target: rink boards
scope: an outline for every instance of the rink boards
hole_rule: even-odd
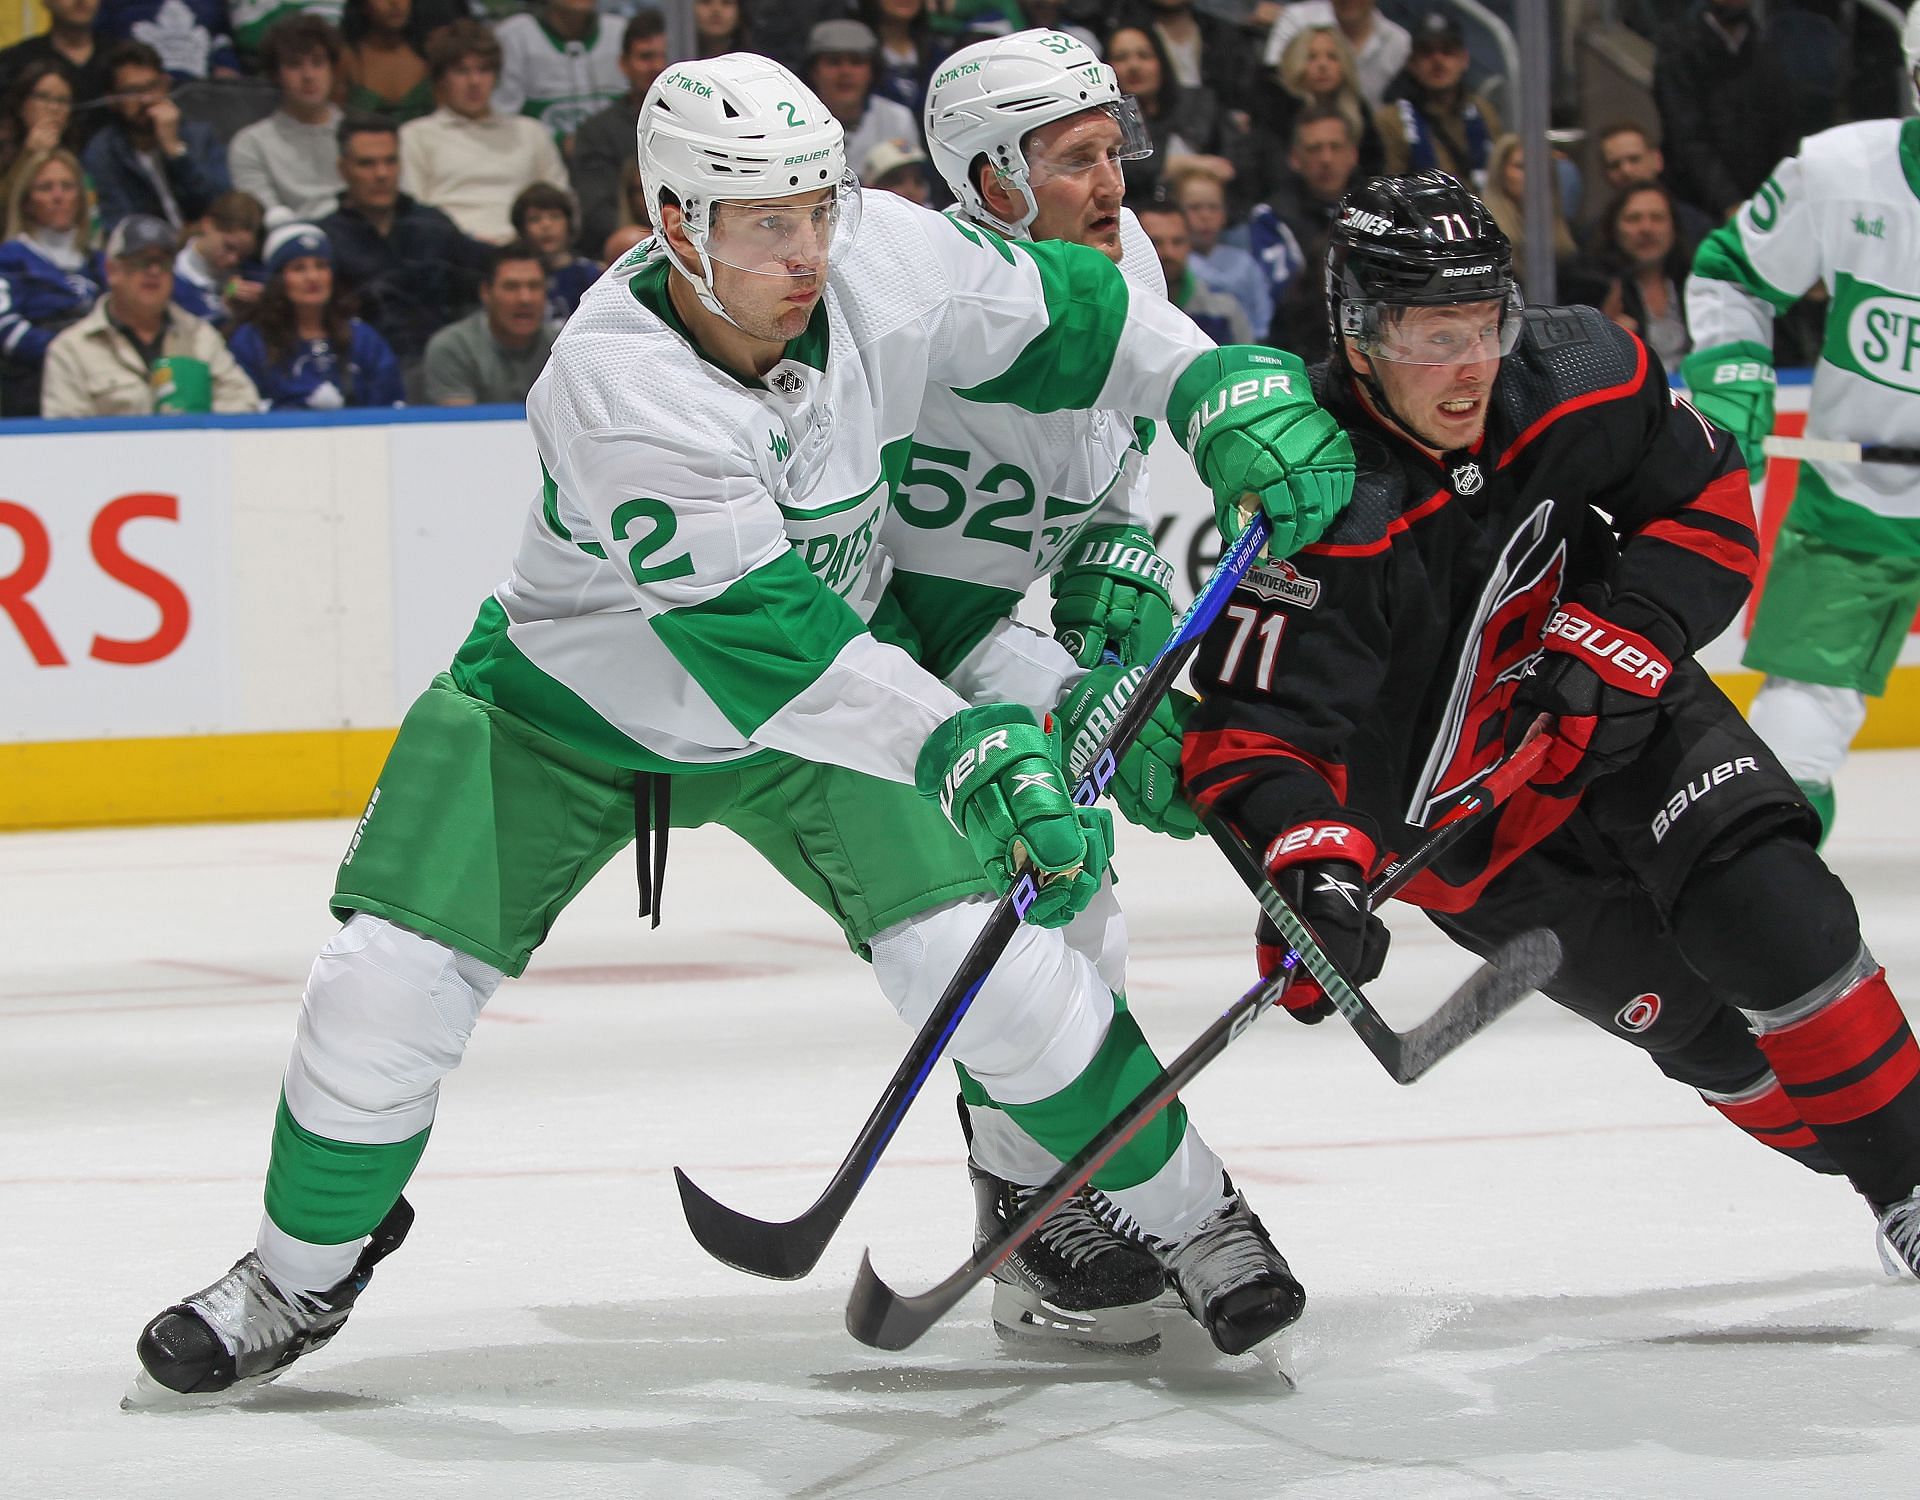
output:
[[[538,462],[517,407],[466,410],[64,423],[0,423],[0,568],[0,828],[343,815],[359,810],[406,706],[462,640],[481,601],[499,579],[538,492]],[[1178,447],[1163,436],[1150,457],[1162,549],[1190,591],[1216,557],[1210,501]],[[1920,647],[1910,635],[1888,697],[1872,705],[1862,744],[1920,745]],[[1759,679],[1738,669],[1745,619],[1701,655],[1737,701],[1749,698]],[[1762,509],[1768,535],[1790,498],[1796,465],[1773,463]],[[1783,384],[1779,430],[1796,434],[1805,420],[1806,385]]]

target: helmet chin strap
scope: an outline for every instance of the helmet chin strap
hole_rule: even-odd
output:
[[[1004,187],[1018,192],[1027,205],[1025,214],[1016,221],[1010,221],[993,212],[982,193],[976,188],[971,195],[977,202],[979,217],[985,220],[987,226],[1013,239],[1032,240],[1030,227],[1040,210],[1030,183],[1029,171],[1023,156],[1018,156],[1020,165],[1016,173],[1000,174],[997,168],[990,167]]]
[[[1351,379],[1363,388],[1377,413],[1410,440],[1424,449],[1433,450],[1435,446],[1431,441],[1413,429],[1394,407],[1376,373],[1362,374],[1354,367],[1343,338],[1341,344],[1341,361]],[[1368,355],[1370,368],[1374,362],[1373,357]]]

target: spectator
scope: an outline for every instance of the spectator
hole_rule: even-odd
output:
[[[1480,190],[1486,185],[1492,141],[1502,133],[1499,118],[1490,105],[1465,87],[1469,61],[1464,35],[1450,16],[1438,11],[1426,13],[1414,30],[1410,57],[1400,81],[1400,97],[1380,110],[1376,117],[1385,148],[1385,172],[1394,176],[1437,168]]]
[[[155,49],[164,71],[182,81],[241,76],[241,64],[232,40],[227,0],[101,0],[94,28],[97,37],[107,40],[114,54],[127,42],[138,42]]]
[[[893,100],[875,96],[873,89],[878,42],[872,29],[856,20],[828,20],[814,26],[808,37],[806,79],[845,130],[846,159],[853,163],[863,162],[874,146],[891,139],[920,140],[919,117]]]
[[[1669,371],[1677,371],[1682,358],[1692,349],[1685,320],[1682,292],[1693,257],[1679,236],[1674,201],[1668,189],[1654,180],[1629,184],[1616,193],[1602,218],[1614,274],[1600,307],[1614,321],[1643,339]]]
[[[1173,81],[1184,89],[1208,88],[1223,109],[1244,110],[1250,107],[1251,61],[1255,55],[1242,28],[1211,13],[1198,13],[1189,0],[1136,0],[1120,11],[1122,24],[1147,27],[1155,35],[1166,55]]]
[[[330,242],[337,279],[359,300],[362,315],[384,338],[405,367],[416,367],[432,334],[472,305],[477,274],[487,255],[484,247],[463,234],[446,214],[399,191],[400,172],[397,127],[379,116],[349,116],[340,126],[340,169],[345,185],[337,210],[318,223]]]
[[[694,29],[694,58],[705,58],[738,51],[755,50],[750,46],[748,23],[743,15],[740,0],[692,0],[692,14]],[[793,11],[806,8],[798,4],[790,6]],[[785,10],[790,8],[784,3],[780,7]]]
[[[1184,89],[1174,81],[1171,65],[1158,38],[1145,28],[1126,26],[1115,29],[1108,38],[1106,60],[1115,72],[1120,90],[1133,96],[1152,140],[1153,154],[1123,162],[1128,200],[1135,203],[1153,198],[1165,175],[1187,157],[1206,157],[1223,180],[1233,181],[1237,174],[1236,163],[1221,154],[1222,128],[1217,100],[1208,89]]]
[[[295,222],[278,228],[269,236],[266,249],[267,284],[251,317],[235,331],[231,343],[233,355],[257,388],[269,409],[337,410],[346,407],[388,407],[404,404],[400,367],[391,349],[375,330],[351,314],[350,303],[336,288],[329,239],[316,225]]]
[[[928,206],[931,196],[931,185],[928,175],[928,156],[913,140],[883,141],[869,151],[860,169],[860,179],[864,186],[898,195],[922,206]]]
[[[401,184],[421,202],[443,209],[466,234],[491,243],[504,242],[512,233],[507,211],[519,192],[536,180],[566,187],[565,167],[551,133],[542,124],[523,116],[494,112],[491,102],[501,63],[501,51],[491,32],[479,21],[458,20],[433,37],[428,56],[438,106],[431,114],[400,127]]]
[[[74,89],[62,64],[54,58],[44,58],[31,62],[18,71],[0,99],[0,202],[9,194],[14,167],[30,156],[39,156],[58,148],[75,149],[73,122]]]
[[[1295,119],[1288,160],[1289,178],[1268,204],[1255,208],[1247,227],[1250,249],[1266,270],[1274,290],[1275,318],[1267,331],[1267,340],[1310,361],[1323,357],[1330,347],[1322,268],[1341,197],[1364,176],[1359,170],[1359,152],[1350,117],[1332,104],[1307,106]]]
[[[155,216],[134,213],[115,225],[105,250],[106,292],[85,316],[57,336],[47,351],[41,405],[46,417],[81,417],[148,414],[159,412],[249,412],[259,409],[258,393],[213,326],[172,304],[177,244],[172,226]]]
[[[620,226],[610,233],[602,248],[601,259],[610,267],[651,237],[650,228],[630,224]]]
[[[242,71],[249,75],[262,74],[271,82],[274,70],[265,61],[266,41],[271,32],[283,22],[305,14],[336,26],[342,14],[341,0],[229,0],[234,45],[242,60]]]
[[[82,160],[96,190],[100,225],[109,230],[130,213],[161,217],[176,229],[204,214],[214,198],[230,188],[225,147],[210,124],[182,119],[178,106],[170,99],[171,80],[154,48],[141,41],[122,42],[107,58],[114,116],[92,137]]]
[[[934,62],[944,49],[938,49],[928,20],[926,0],[862,0],[860,15],[877,36],[875,94],[904,106],[917,120],[922,114],[928,82],[932,75]]]
[[[1245,313],[1233,297],[1210,288],[1189,268],[1190,240],[1183,213],[1170,202],[1153,201],[1136,210],[1141,226],[1151,240],[1167,282],[1169,300],[1217,343],[1246,344],[1254,338]]]
[[[231,191],[216,198],[205,215],[195,223],[175,262],[175,303],[223,331],[255,305],[263,289],[263,270],[255,263],[264,227],[264,211],[258,200],[246,192]]]
[[[337,131],[341,112],[332,102],[343,44],[337,30],[318,16],[295,14],[275,25],[265,36],[260,55],[264,72],[280,89],[280,106],[272,115],[237,132],[230,145],[229,160],[233,185],[255,197],[269,214],[279,210],[301,220],[333,208],[342,186],[337,164]]]
[[[74,120],[81,145],[89,138],[104,112],[87,108],[107,96],[112,82],[104,64],[108,46],[95,37],[94,28],[101,0],[42,0],[50,20],[49,30],[0,51],[0,92],[4,92],[28,64],[47,59],[60,63],[73,95]]]
[[[1716,224],[1704,210],[1679,198],[1667,183],[1665,157],[1646,127],[1632,121],[1619,121],[1602,128],[1597,135],[1601,169],[1608,187],[1615,194],[1632,183],[1653,182],[1669,187],[1669,198],[1681,244],[1690,253]],[[1605,248],[1605,227],[1597,225],[1598,248]]]
[[[492,105],[504,114],[518,113],[541,122],[565,151],[571,149],[573,134],[584,121],[621,96],[627,85],[622,66],[622,33],[595,9],[595,0],[547,0],[538,13],[515,14],[496,24],[495,33],[502,57]]]
[[[344,44],[341,71],[345,86],[343,105],[348,113],[378,114],[399,124],[427,115],[434,107],[433,89],[425,56],[426,29],[412,0],[346,0],[341,22]]]
[[[1412,43],[1411,35],[1402,27],[1376,13],[1376,0],[1300,0],[1282,7],[1267,38],[1264,59],[1269,69],[1278,64],[1293,36],[1303,28],[1336,25],[1355,56],[1360,91],[1370,110],[1377,110],[1385,103],[1387,92],[1409,59]]]
[[[600,263],[574,254],[576,208],[570,193],[545,183],[535,183],[522,192],[513,204],[510,216],[516,239],[531,244],[540,255],[547,277],[548,299],[547,319],[557,327],[565,324],[602,271]]]
[[[642,8],[627,21],[621,39],[619,69],[627,84],[627,93],[584,121],[576,132],[569,170],[580,213],[580,248],[587,253],[597,252],[620,219],[620,182],[624,167],[635,160],[638,111],[649,88],[666,66],[667,50],[664,19],[658,9]]]
[[[21,161],[5,204],[5,240],[0,245],[0,416],[39,416],[41,375],[47,349],[57,334],[86,315],[100,295],[102,271],[90,248],[91,203],[78,159],[67,149],[57,147],[27,154]]]
[[[1247,249],[1221,241],[1227,222],[1225,187],[1220,177],[1201,163],[1188,162],[1166,174],[1170,197],[1186,219],[1191,248],[1187,266],[1212,290],[1230,295],[1245,312],[1250,327],[1263,333],[1271,323],[1274,307],[1269,281],[1261,265]]]
[[[1673,148],[1668,165],[1671,185],[1680,198],[1696,203],[1717,221],[1725,220],[1755,191],[1777,162],[1792,155],[1798,140],[1787,77],[1758,22],[1750,15],[1750,0],[1696,0],[1684,15],[1664,29],[1656,44],[1653,89],[1663,139]]]
[[[1354,54],[1337,25],[1303,27],[1285,47],[1278,69],[1278,85],[1291,104],[1290,122],[1303,107],[1333,107],[1348,118],[1359,149],[1360,175],[1375,175],[1384,170],[1385,150],[1373,113],[1361,91]],[[1286,133],[1292,139],[1291,122]]]
[[[480,289],[481,309],[435,334],[427,348],[424,371],[427,401],[442,406],[523,402],[542,370],[558,332],[546,320],[546,276],[539,252],[521,240],[496,248],[489,256]]]
[[[1517,135],[1501,136],[1493,146],[1491,171],[1480,195],[1495,221],[1512,242],[1515,280],[1524,280],[1529,251],[1525,236],[1525,164],[1523,143]],[[1590,274],[1583,276],[1576,262],[1577,248],[1555,194],[1552,199],[1553,222],[1553,252],[1559,282],[1555,298],[1561,302],[1593,300],[1599,293]]]

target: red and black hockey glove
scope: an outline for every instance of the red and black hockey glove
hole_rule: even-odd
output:
[[[1379,974],[1390,938],[1387,929],[1368,909],[1365,879],[1377,860],[1373,842],[1363,831],[1336,820],[1314,819],[1292,827],[1271,843],[1264,858],[1265,869],[1276,890],[1313,931],[1327,957],[1353,986],[1363,985]],[[1303,967],[1281,995],[1282,1003],[1297,1020],[1313,1025],[1333,1013],[1333,1004]],[[1291,946],[1263,913],[1255,930],[1259,972],[1266,977],[1278,970]]]
[[[1558,609],[1547,626],[1543,647],[1516,691],[1508,724],[1509,749],[1520,740],[1541,713],[1550,716],[1544,730],[1554,741],[1532,785],[1548,796],[1573,797],[1598,777],[1621,768],[1637,758],[1658,724],[1658,698],[1671,681],[1675,660],[1685,652],[1684,634],[1660,608],[1632,594],[1610,600],[1604,586],[1590,586]]]

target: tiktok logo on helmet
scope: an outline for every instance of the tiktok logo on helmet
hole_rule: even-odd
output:
[[[1647,992],[1637,996],[1616,1014],[1614,1023],[1622,1030],[1633,1034],[1644,1033],[1657,1021],[1662,1007],[1661,997],[1655,993]]]

